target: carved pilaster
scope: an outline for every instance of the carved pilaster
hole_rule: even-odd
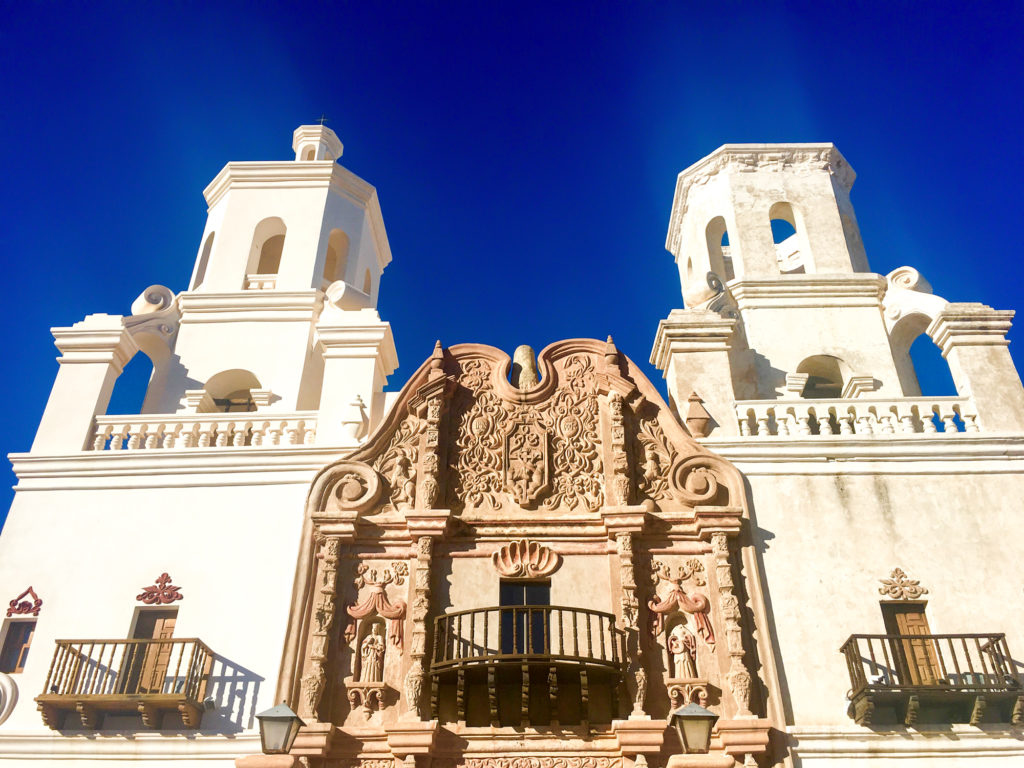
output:
[[[729,539],[724,532],[716,532],[711,534],[711,541],[714,558],[719,592],[720,608],[724,623],[730,663],[727,675],[728,682],[740,716],[747,716],[751,714],[750,701],[752,678],[744,662],[743,635],[739,602],[734,590],[734,584],[729,549]]]
[[[406,676],[404,686],[409,712],[413,719],[425,720],[421,704],[425,675],[426,638],[427,628],[426,623],[429,612],[430,588],[430,572],[434,541],[431,536],[420,536],[416,542],[416,564],[413,578],[414,594],[412,609],[412,618],[413,622],[411,648],[412,664]]]
[[[608,397],[610,420],[612,468],[612,492],[614,496],[614,503],[626,506],[629,502],[631,483],[629,473],[629,462],[626,447],[626,434],[623,411],[624,405],[622,395],[612,390]]]
[[[334,536],[319,539],[319,552],[316,557],[320,562],[318,596],[315,600],[308,669],[301,681],[302,696],[300,704],[300,716],[306,719],[318,720],[317,711],[323,694],[326,677],[325,665],[328,653],[329,633],[333,625],[335,612],[337,583],[337,567],[341,543],[341,538]]]

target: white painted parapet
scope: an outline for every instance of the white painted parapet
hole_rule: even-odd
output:
[[[1009,352],[1006,336],[1015,313],[1011,310],[1000,311],[979,303],[950,303],[942,310],[926,331],[940,348],[949,365],[958,394],[972,398],[981,424],[986,431],[1024,431],[1024,388]]]
[[[51,329],[61,355],[58,359],[60,366],[32,446],[34,453],[66,453],[84,450],[92,433],[94,416],[105,412],[109,403],[115,381],[139,347],[125,328],[121,315],[93,314],[69,327],[60,327]]]
[[[951,397],[883,399],[875,398],[852,398],[828,400],[795,399],[770,401],[756,400],[736,402],[736,410],[740,436],[799,438],[815,436],[840,437],[874,435],[953,435],[981,432],[973,403],[967,398]]]

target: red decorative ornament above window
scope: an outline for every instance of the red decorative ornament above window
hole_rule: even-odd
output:
[[[38,616],[43,601],[38,597],[31,586],[14,599],[9,602],[9,607],[7,610],[7,618],[16,615],[29,615]]]
[[[155,581],[155,585],[143,587],[143,592],[137,596],[137,600],[142,602],[147,605],[157,605],[168,604],[183,598],[182,594],[178,591],[179,587],[171,584],[171,577],[165,572],[160,575]]]

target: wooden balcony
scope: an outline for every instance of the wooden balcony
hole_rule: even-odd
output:
[[[919,721],[931,723],[969,723],[976,725],[985,722],[1020,724],[1024,719],[1024,691],[1021,678],[1009,652],[1004,634],[945,634],[941,635],[852,635],[840,649],[846,658],[852,686],[850,693],[854,719],[859,724],[894,722],[913,725]]]
[[[432,680],[432,707],[435,717],[440,716],[442,689],[454,688],[455,711],[450,719],[471,722],[475,719],[496,725],[562,722],[590,722],[595,712],[592,694],[599,695],[598,711],[615,715],[617,690],[622,671],[625,632],[615,626],[615,617],[607,612],[548,605],[486,608],[449,613],[436,618],[431,670]],[[467,714],[474,699],[490,704]]]
[[[187,729],[199,728],[202,716],[204,699],[214,655],[206,645],[196,638],[181,639],[58,640],[43,692],[35,699],[45,724],[54,730],[69,726],[67,715],[72,712],[80,721],[82,729],[99,729],[104,713],[139,714],[145,727],[160,728],[166,713],[174,712],[180,715],[182,726]]]

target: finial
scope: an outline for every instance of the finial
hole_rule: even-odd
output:
[[[435,379],[443,374],[443,348],[439,339],[437,340],[430,358],[430,379]]]
[[[326,118],[324,113],[322,113],[320,118],[317,120],[318,124],[323,125],[327,122],[328,122],[328,119]]]
[[[525,392],[534,389],[538,384],[538,376],[534,350],[528,345],[521,345],[514,351],[511,378],[512,385]]]
[[[619,355],[611,334],[609,334],[607,338],[605,350],[605,359],[608,366],[612,368],[617,368],[619,360]]]
[[[687,428],[693,437],[699,438],[706,437],[708,433],[708,425],[711,420],[709,412],[704,408],[702,398],[694,391],[688,396],[688,405],[686,415],[684,420]]]

